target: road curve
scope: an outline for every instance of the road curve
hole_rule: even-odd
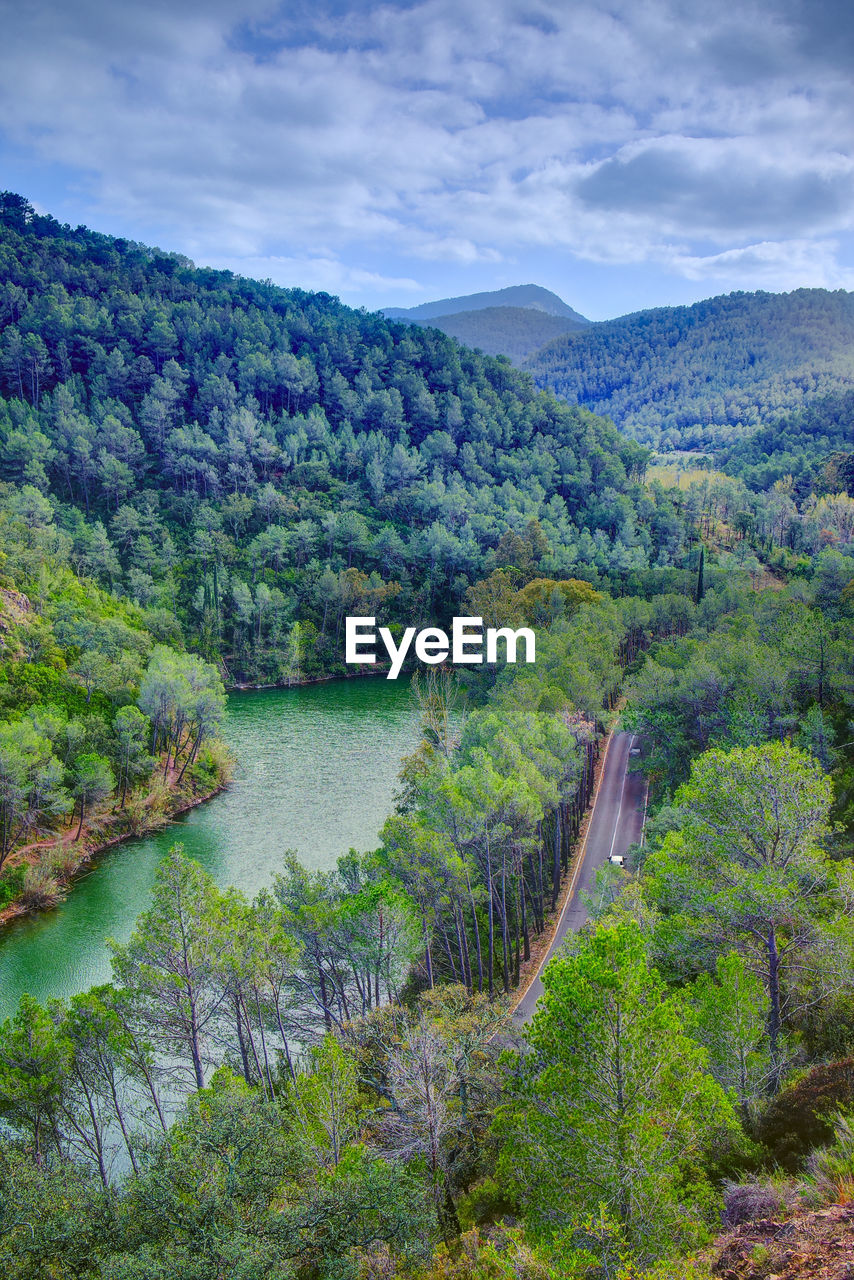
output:
[[[623,854],[629,845],[640,840],[643,824],[646,794],[645,783],[641,775],[628,772],[632,746],[637,745],[634,736],[626,732],[613,733],[609,740],[584,842],[572,872],[573,880],[551,945],[537,974],[516,1006],[514,1018],[523,1023],[530,1021],[543,990],[541,974],[567,934],[577,931],[589,917],[581,896],[594,888],[596,870],[605,863],[612,853]]]

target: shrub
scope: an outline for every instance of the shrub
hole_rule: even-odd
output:
[[[513,1213],[516,1206],[509,1201],[505,1190],[497,1184],[493,1178],[487,1177],[477,1182],[465,1193],[461,1195],[457,1203],[457,1214],[464,1229],[498,1221]]]
[[[46,869],[60,880],[66,880],[71,877],[79,865],[79,851],[75,844],[66,842],[60,837],[55,842],[45,853],[43,864]]]
[[[429,1268],[418,1274],[418,1280],[557,1280],[566,1273],[555,1268],[527,1243],[519,1229],[496,1231],[492,1237],[485,1237],[477,1229],[465,1233],[451,1245],[439,1247]]]
[[[5,869],[0,878],[0,909],[4,908],[17,899],[22,893],[26,868],[22,865]]]
[[[839,1061],[814,1066],[795,1083],[780,1093],[758,1122],[756,1136],[771,1152],[780,1166],[790,1172],[799,1171],[810,1151],[829,1142],[833,1135],[833,1114],[841,1108],[854,1107],[854,1059],[846,1058]]]
[[[172,793],[160,775],[156,773],[146,785],[146,790],[136,790],[128,796],[124,812],[129,830],[135,834],[157,829],[168,824]]]
[[[844,1205],[854,1203],[854,1118],[841,1112],[833,1116],[834,1128],[834,1142],[814,1152],[809,1160],[806,1186],[813,1190],[823,1202]]]
[[[31,910],[43,909],[54,905],[61,900],[64,895],[58,881],[44,865],[26,866],[23,882],[21,897],[22,902]]]
[[[784,1203],[780,1194],[773,1186],[757,1182],[740,1184],[727,1184],[724,1195],[724,1208],[722,1216],[723,1225],[727,1227],[735,1227],[743,1223],[774,1217],[784,1209]]]
[[[233,759],[223,743],[216,741],[211,741],[202,747],[195,762],[188,770],[188,776],[195,793],[204,794],[226,783],[231,777],[233,766]]]

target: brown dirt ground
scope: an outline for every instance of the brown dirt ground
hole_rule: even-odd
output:
[[[761,1220],[741,1225],[717,1242],[717,1256],[712,1265],[712,1274],[722,1280],[854,1280],[854,1205],[842,1205],[794,1215],[784,1220]]]

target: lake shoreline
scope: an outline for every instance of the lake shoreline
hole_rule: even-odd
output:
[[[371,665],[358,668],[351,672],[328,674],[284,682],[253,683],[251,682],[225,683],[226,693],[266,691],[298,689],[331,682],[365,678],[373,678],[386,677],[389,669],[388,663],[378,667]],[[401,673],[409,676],[411,672]]]
[[[224,791],[230,782],[230,776],[217,784],[212,790],[188,799],[185,795],[181,797],[181,802],[156,821],[138,828],[113,834],[90,845],[86,844],[88,824],[84,824],[84,834],[80,841],[81,851],[79,859],[58,878],[63,892],[58,896],[37,904],[26,903],[20,897],[13,900],[0,910],[0,934],[8,924],[25,916],[38,916],[53,910],[62,904],[79,874],[102,854],[131,839],[144,837],[166,827],[177,818],[208,802]],[[339,681],[368,677],[377,678],[386,674],[387,665],[379,670],[369,667],[342,674],[322,675],[288,683],[257,684],[241,683],[226,685],[226,693],[245,693],[295,689]],[[38,846],[29,847],[45,847],[42,841]],[[26,855],[27,847],[21,851]]]
[[[96,840],[91,846],[85,842],[88,834],[84,823],[84,834],[79,842],[80,856],[76,861],[59,879],[63,893],[43,903],[29,904],[18,898],[7,904],[0,912],[0,933],[12,922],[26,916],[35,916],[44,914],[55,909],[63,903],[79,875],[102,854],[115,847],[132,839],[144,837],[168,826],[177,818],[206,803],[224,791],[230,783],[230,777],[220,781],[214,788],[199,795],[189,797],[184,793],[176,793],[175,797],[180,802],[156,820],[141,826],[137,829],[116,833],[103,840]]]
[[[282,689],[230,693],[222,735],[230,756],[240,761],[230,785],[213,795],[219,777],[202,774],[183,799],[173,798],[175,809],[193,808],[158,829],[103,846],[129,830],[126,822],[108,829],[96,823],[88,838],[87,863],[80,868],[72,889],[57,910],[23,912],[0,929],[0,1018],[13,1015],[21,995],[28,993],[43,1003],[53,998],[66,998],[111,979],[108,936],[126,943],[140,915],[149,908],[157,867],[171,846],[180,843],[224,891],[232,886],[252,899],[284,870],[284,855],[293,850],[311,873],[331,873],[349,848],[376,849],[379,829],[393,808],[401,759],[418,747],[420,720],[406,680],[355,679],[323,681],[290,696]],[[51,858],[52,835],[39,860],[46,869],[64,860],[61,845]],[[149,815],[139,802],[132,806],[135,831]]]

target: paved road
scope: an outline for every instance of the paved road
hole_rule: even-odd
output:
[[[635,736],[623,732],[614,734],[609,743],[580,860],[575,867],[575,879],[565,905],[551,946],[536,977],[516,1007],[515,1017],[522,1022],[530,1021],[543,990],[540,974],[567,934],[577,930],[586,922],[587,914],[581,895],[593,891],[596,870],[606,862],[611,853],[624,853],[629,845],[640,840],[645,802],[645,784],[641,775],[628,773],[631,749],[635,744]]]

